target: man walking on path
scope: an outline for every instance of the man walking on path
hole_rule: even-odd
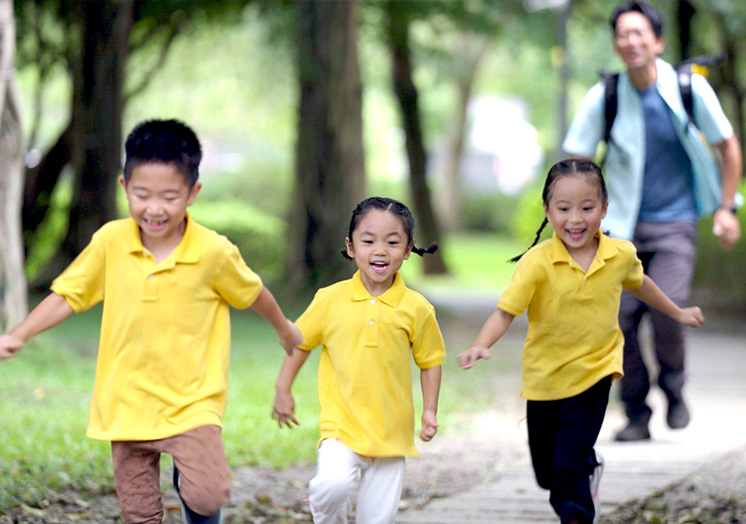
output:
[[[689,298],[696,255],[697,220],[702,216],[713,215],[713,233],[719,237],[723,249],[730,249],[740,239],[740,227],[736,214],[739,184],[743,168],[740,145],[714,91],[702,76],[692,74],[693,123],[683,105],[676,69],[658,57],[665,47],[661,14],[646,1],[633,1],[616,6],[611,18],[615,50],[627,66],[617,79],[617,109],[607,144],[604,170],[609,192],[609,208],[602,227],[613,236],[634,241],[646,273],[681,307]],[[685,379],[684,328],[660,313],[649,308],[626,291],[621,300],[619,319],[625,338],[624,355],[624,375],[620,388],[629,424],[614,436],[619,442],[650,439],[649,422],[653,412],[646,401],[650,386],[649,375],[641,354],[638,333],[641,318],[648,312],[652,321],[658,366],[658,383],[668,399],[667,424],[675,430],[689,424],[690,414],[682,394]],[[583,100],[563,144],[567,154],[589,158],[595,155],[598,144],[605,138],[606,112],[605,82],[601,81],[590,89]],[[720,152],[722,171],[701,139],[702,134]]]

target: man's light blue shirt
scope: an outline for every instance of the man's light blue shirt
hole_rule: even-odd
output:
[[[681,144],[691,160],[697,211],[700,216],[712,214],[719,207],[722,193],[720,169],[710,150],[701,138],[701,133],[710,144],[718,144],[733,135],[733,128],[724,113],[717,96],[703,76],[692,74],[692,86],[695,126],[690,122],[679,93],[677,74],[674,67],[658,58],[656,88],[672,113],[672,120]],[[632,240],[639,213],[642,195],[645,160],[645,127],[643,110],[639,94],[631,82],[627,73],[622,72],[618,82],[618,107],[604,166],[604,173],[609,194],[609,209],[601,227],[615,237]],[[603,140],[605,121],[605,87],[602,81],[592,87],[583,99],[563,144],[563,148],[567,154],[592,158],[596,156],[597,145]]]

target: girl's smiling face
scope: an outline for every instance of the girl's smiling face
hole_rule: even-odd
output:
[[[597,246],[595,236],[606,213],[608,203],[604,202],[601,189],[594,178],[580,174],[559,177],[551,188],[549,202],[544,206],[546,218],[565,245],[569,253],[576,259],[581,255],[594,254]]]
[[[368,291],[373,296],[379,296],[389,289],[393,283],[394,277],[404,261],[409,258],[412,246],[409,242],[408,236],[400,218],[392,212],[378,209],[371,209],[361,218],[353,232],[352,237],[345,240],[348,256],[354,260],[360,272],[363,283]]]

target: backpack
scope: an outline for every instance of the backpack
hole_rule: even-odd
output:
[[[694,123],[693,104],[693,97],[691,83],[691,74],[696,73],[706,76],[709,67],[720,64],[724,59],[723,55],[717,56],[703,55],[680,62],[676,67],[679,89],[684,107],[691,123]],[[600,73],[604,80],[605,86],[605,120],[604,139],[605,143],[609,144],[611,130],[616,116],[618,104],[617,86],[619,73],[614,73],[603,69]]]

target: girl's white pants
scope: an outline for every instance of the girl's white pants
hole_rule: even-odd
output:
[[[351,492],[359,475],[359,486],[356,504],[355,524],[393,524],[395,521],[402,489],[405,461],[404,457],[367,457],[356,454],[337,439],[324,439],[318,450],[317,472],[309,483],[309,503],[315,524],[347,524],[347,514],[349,509]]]

